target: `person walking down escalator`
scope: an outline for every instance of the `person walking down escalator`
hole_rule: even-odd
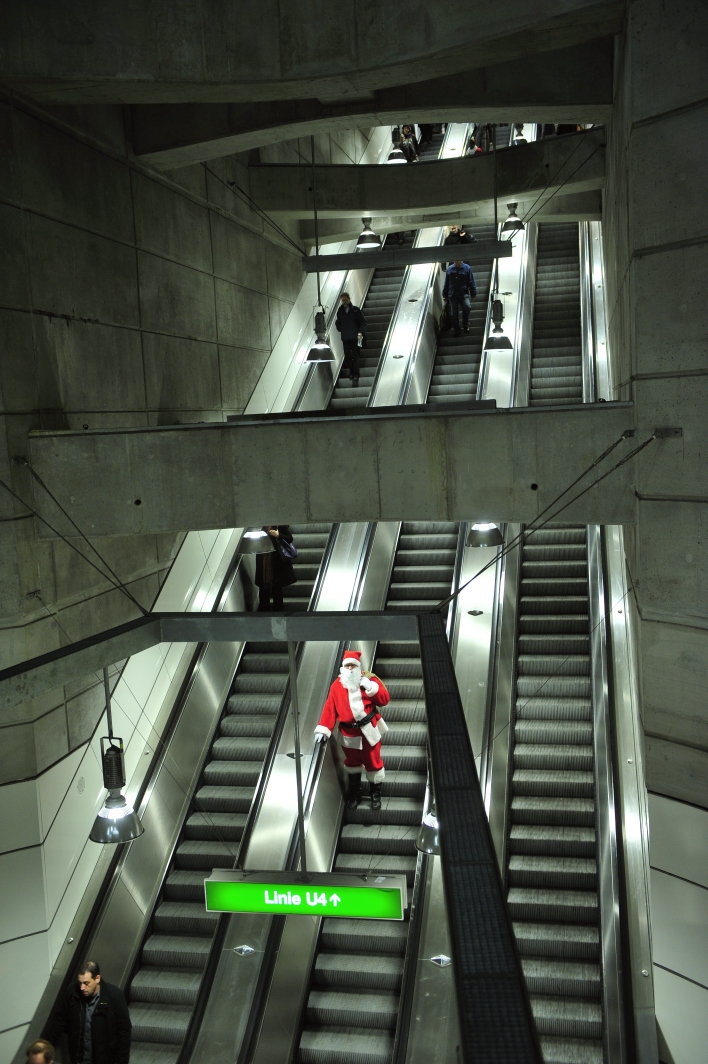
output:
[[[379,710],[390,702],[390,695],[382,681],[376,675],[361,672],[361,651],[344,651],[339,678],[332,684],[315,731],[315,742],[321,742],[330,737],[338,724],[341,744],[345,755],[344,770],[348,777],[348,785],[345,797],[347,808],[355,809],[362,800],[362,770],[366,773],[370,788],[372,810],[381,809],[381,789],[385,774],[385,767],[381,755],[381,739],[388,729]]]
[[[352,304],[349,294],[345,292],[341,296],[341,304],[337,313],[335,324],[342,338],[344,353],[343,367],[348,369],[353,388],[358,387],[360,371],[359,357],[360,353],[360,345],[363,345],[367,324],[366,320],[360,308]]]
[[[434,134],[434,126],[432,123],[428,124],[419,123],[419,127],[421,135],[421,140],[420,149],[422,150],[432,146]]]
[[[283,610],[283,589],[297,582],[293,567],[292,559],[298,555],[293,545],[293,536],[288,525],[270,526],[262,526],[272,539],[275,550],[265,553],[256,554],[256,571],[255,582],[259,590],[259,600],[258,611],[270,611],[272,598],[272,610],[277,611]]]
[[[461,335],[460,326],[460,310],[462,313],[462,326],[465,333],[469,333],[469,318],[471,307],[471,300],[476,297],[477,292],[475,279],[470,266],[460,260],[456,261],[446,269],[446,277],[443,292],[443,299],[449,303],[454,329],[454,334],[457,338]]]
[[[128,1064],[130,1058],[131,1022],[127,1005],[121,989],[102,980],[98,963],[87,960],[79,971],[77,979],[64,994],[42,1032],[42,1039],[52,1045],[58,1045],[60,1038],[66,1035],[69,1059],[72,1064]]]
[[[415,133],[415,129],[410,125],[404,125],[402,131],[403,136],[407,142],[409,142],[414,152],[415,159],[418,159],[420,152],[420,145]]]

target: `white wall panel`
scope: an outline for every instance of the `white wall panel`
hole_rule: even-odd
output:
[[[651,880],[653,935],[653,954],[655,962],[708,987],[708,890],[660,871],[652,870]]]
[[[41,840],[41,829],[36,782],[31,780],[0,786],[0,854],[15,849],[39,844]]]
[[[41,847],[32,847],[3,854],[0,859],[0,940],[14,939],[47,927],[47,916],[45,906],[42,852]]]
[[[35,783],[36,788],[42,840],[47,835],[66,795],[71,786],[76,786],[81,775],[78,771],[87,749],[85,745],[76,749],[41,775]]]
[[[47,933],[38,933],[0,944],[0,986],[2,990],[0,997],[0,1030],[16,1028],[19,1024],[30,1023],[50,972]]]
[[[29,1024],[24,1024],[14,1028],[0,1032],[0,1061],[11,1061],[18,1049],[30,1040],[29,1028]]]
[[[670,1060],[675,1064],[705,1064],[708,1054],[708,991],[688,981],[654,966],[657,1020],[670,1054]]]
[[[708,811],[661,796],[649,794],[649,805],[651,830],[650,843],[651,865],[702,885],[708,889]]]

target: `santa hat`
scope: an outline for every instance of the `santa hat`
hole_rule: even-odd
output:
[[[361,658],[362,652],[360,651],[347,650],[344,653],[342,661],[342,665],[349,663],[354,663],[361,666]]]

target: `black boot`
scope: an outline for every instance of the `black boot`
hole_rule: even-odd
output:
[[[381,783],[370,783],[371,805],[372,810],[381,810]]]
[[[361,801],[362,797],[361,789],[362,791],[361,775],[350,775],[348,779],[348,784],[345,798],[346,808],[352,810],[356,809]]]

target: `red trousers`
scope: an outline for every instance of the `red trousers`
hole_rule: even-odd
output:
[[[344,768],[347,773],[353,775],[360,773],[364,768],[368,781],[376,783],[381,782],[385,776],[385,767],[381,757],[381,741],[371,748],[366,739],[362,737],[362,750],[346,747],[342,747],[345,757]]]

